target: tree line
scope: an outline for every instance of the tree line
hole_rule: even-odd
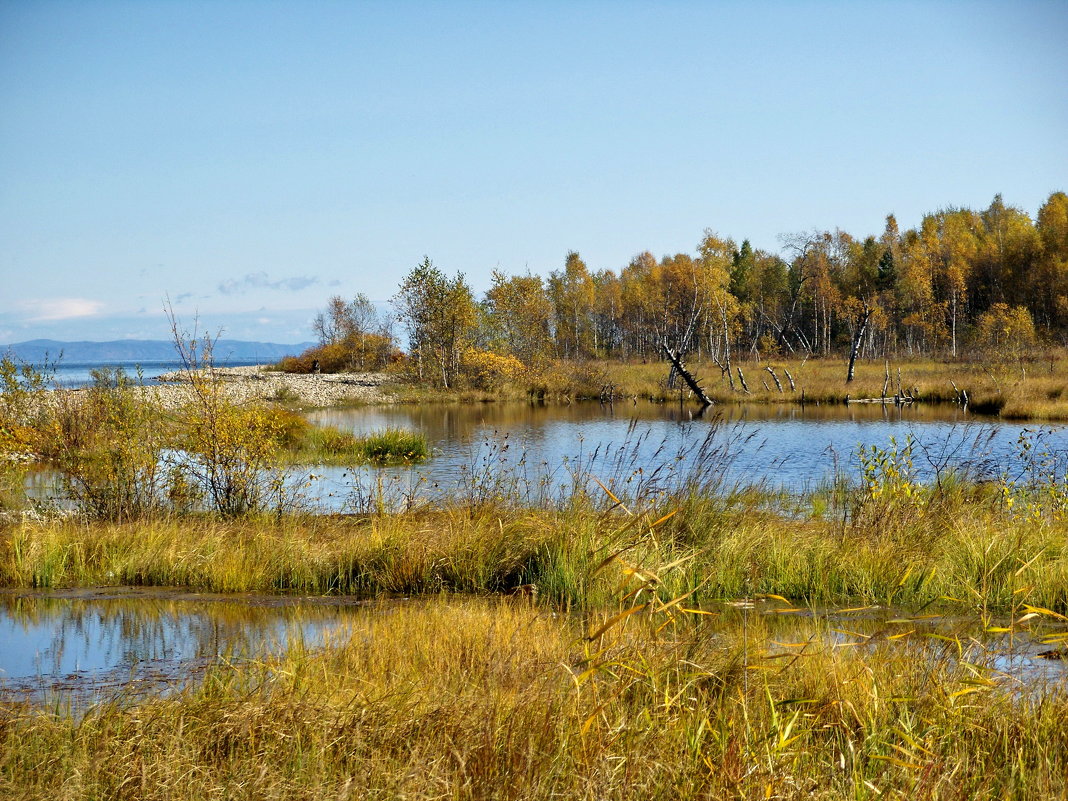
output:
[[[731,359],[843,354],[854,358],[957,357],[991,349],[1021,355],[1040,341],[1068,345],[1068,195],[1055,191],[1032,218],[997,195],[986,209],[950,208],[925,215],[917,227],[902,231],[891,214],[881,234],[858,238],[840,229],[783,236],[781,254],[767,252],[706,229],[695,251],[661,257],[642,251],[620,269],[591,270],[577,252],[569,252],[561,269],[547,275],[492,273],[490,288],[478,299],[462,273],[449,277],[426,258],[406,275],[392,301],[393,315],[383,318],[363,294],[348,302],[336,296],[314,322],[321,354],[336,353],[322,369],[369,369],[403,357],[417,378],[448,387],[480,364],[483,368],[540,367],[554,360],[605,358],[629,360],[657,358],[662,342],[677,352],[715,361],[729,378]],[[402,326],[409,345],[406,357],[397,352],[394,323]]]

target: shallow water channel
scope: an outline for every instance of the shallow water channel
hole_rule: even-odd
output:
[[[300,597],[196,593],[175,589],[122,587],[43,591],[0,590],[0,700],[20,700],[78,710],[93,702],[115,698],[132,701],[170,692],[200,678],[208,666],[278,655],[298,642],[310,649],[346,643],[364,620],[386,614],[398,604],[440,603],[400,598],[371,602],[345,597]],[[1063,651],[1065,626],[1041,621],[1010,634],[985,630],[1006,621],[992,621],[984,628],[977,619],[872,606],[816,610],[790,607],[773,600],[706,605],[714,614],[710,624],[738,632],[744,618],[756,645],[751,660],[776,666],[811,647],[874,649],[892,643],[892,647],[916,649],[934,659],[956,659],[976,664],[984,677],[1012,692],[1044,692],[1054,687],[1068,688],[1068,660],[1048,658]]]

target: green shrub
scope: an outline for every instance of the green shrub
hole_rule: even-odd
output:
[[[357,443],[357,452],[368,461],[376,463],[399,463],[419,461],[428,457],[430,453],[429,443],[424,433],[400,429],[389,428],[359,439]]]

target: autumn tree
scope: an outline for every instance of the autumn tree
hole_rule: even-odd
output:
[[[524,276],[507,276],[495,269],[491,277],[492,284],[485,296],[484,307],[488,330],[486,344],[490,349],[505,355],[514,355],[529,367],[540,364],[549,356],[552,344],[550,330],[552,307],[540,277],[528,274]]]
[[[553,326],[556,342],[562,357],[573,358],[589,355],[592,349],[592,333],[590,315],[595,301],[595,285],[585,263],[577,252],[571,251],[567,254],[564,270],[550,273],[548,284],[548,293],[553,309]]]
[[[593,274],[594,292],[594,306],[592,310],[592,324],[594,349],[598,354],[611,355],[619,353],[622,347],[623,335],[622,318],[623,314],[622,287],[621,281],[612,270],[604,269]]]
[[[733,387],[733,379],[731,375],[731,343],[735,334],[740,307],[738,300],[730,291],[735,244],[732,240],[720,238],[712,229],[706,229],[698,248],[700,269],[699,290],[703,305],[708,309],[707,335],[711,352],[727,375],[729,382]]]
[[[905,233],[896,269],[896,280],[893,293],[898,325],[907,351],[910,355],[922,352],[931,345],[941,327],[934,295],[933,275],[936,269],[939,246],[936,224],[930,219],[921,231],[910,230]]]
[[[941,227],[939,252],[950,321],[951,356],[957,356],[958,326],[961,304],[966,301],[970,274],[973,269],[979,247],[978,233],[978,222],[974,215],[964,210],[958,210],[935,216]]]
[[[460,373],[463,350],[469,343],[477,322],[477,308],[470,288],[461,273],[450,279],[434,266],[427,256],[423,262],[406,275],[392,301],[399,321],[405,326],[409,341],[409,354],[419,379],[432,381],[446,388],[453,386]]]
[[[1020,361],[1035,347],[1038,341],[1032,318],[1028,310],[1021,306],[1011,307],[1003,303],[996,303],[979,316],[973,337],[974,344],[992,361]]]
[[[1040,243],[1040,254],[1036,272],[1036,290],[1034,298],[1041,320],[1047,328],[1057,327],[1063,330],[1068,322],[1068,196],[1063,191],[1052,194],[1038,212],[1036,229]]]
[[[790,301],[788,264],[780,257],[758,249],[753,254],[753,266],[747,277],[749,303],[745,311],[749,318],[751,342],[749,347],[754,350],[777,351],[790,349],[790,344],[781,342],[779,321],[783,320]]]
[[[394,351],[394,341],[389,322],[382,319],[374,305],[365,294],[359,293],[350,302],[339,296],[330,297],[325,310],[316,314],[312,326],[320,345],[286,364],[304,372],[315,363],[325,372],[382,368],[389,360]]]
[[[620,290],[625,351],[643,357],[647,357],[657,352],[659,345],[656,319],[662,304],[662,289],[659,278],[660,268],[656,258],[647,250],[635,256],[620,274]]]

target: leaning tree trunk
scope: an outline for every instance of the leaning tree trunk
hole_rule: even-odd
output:
[[[712,405],[713,401],[709,398],[699,383],[696,377],[686,369],[679,356],[669,348],[666,342],[661,342],[661,348],[672,364],[672,369],[680,375],[688,385],[693,393],[698,397],[702,404],[702,409],[706,408]]]
[[[850,354],[846,383],[851,382],[854,378],[855,364],[863,339],[872,310],[866,303],[863,312],[859,315]]]

